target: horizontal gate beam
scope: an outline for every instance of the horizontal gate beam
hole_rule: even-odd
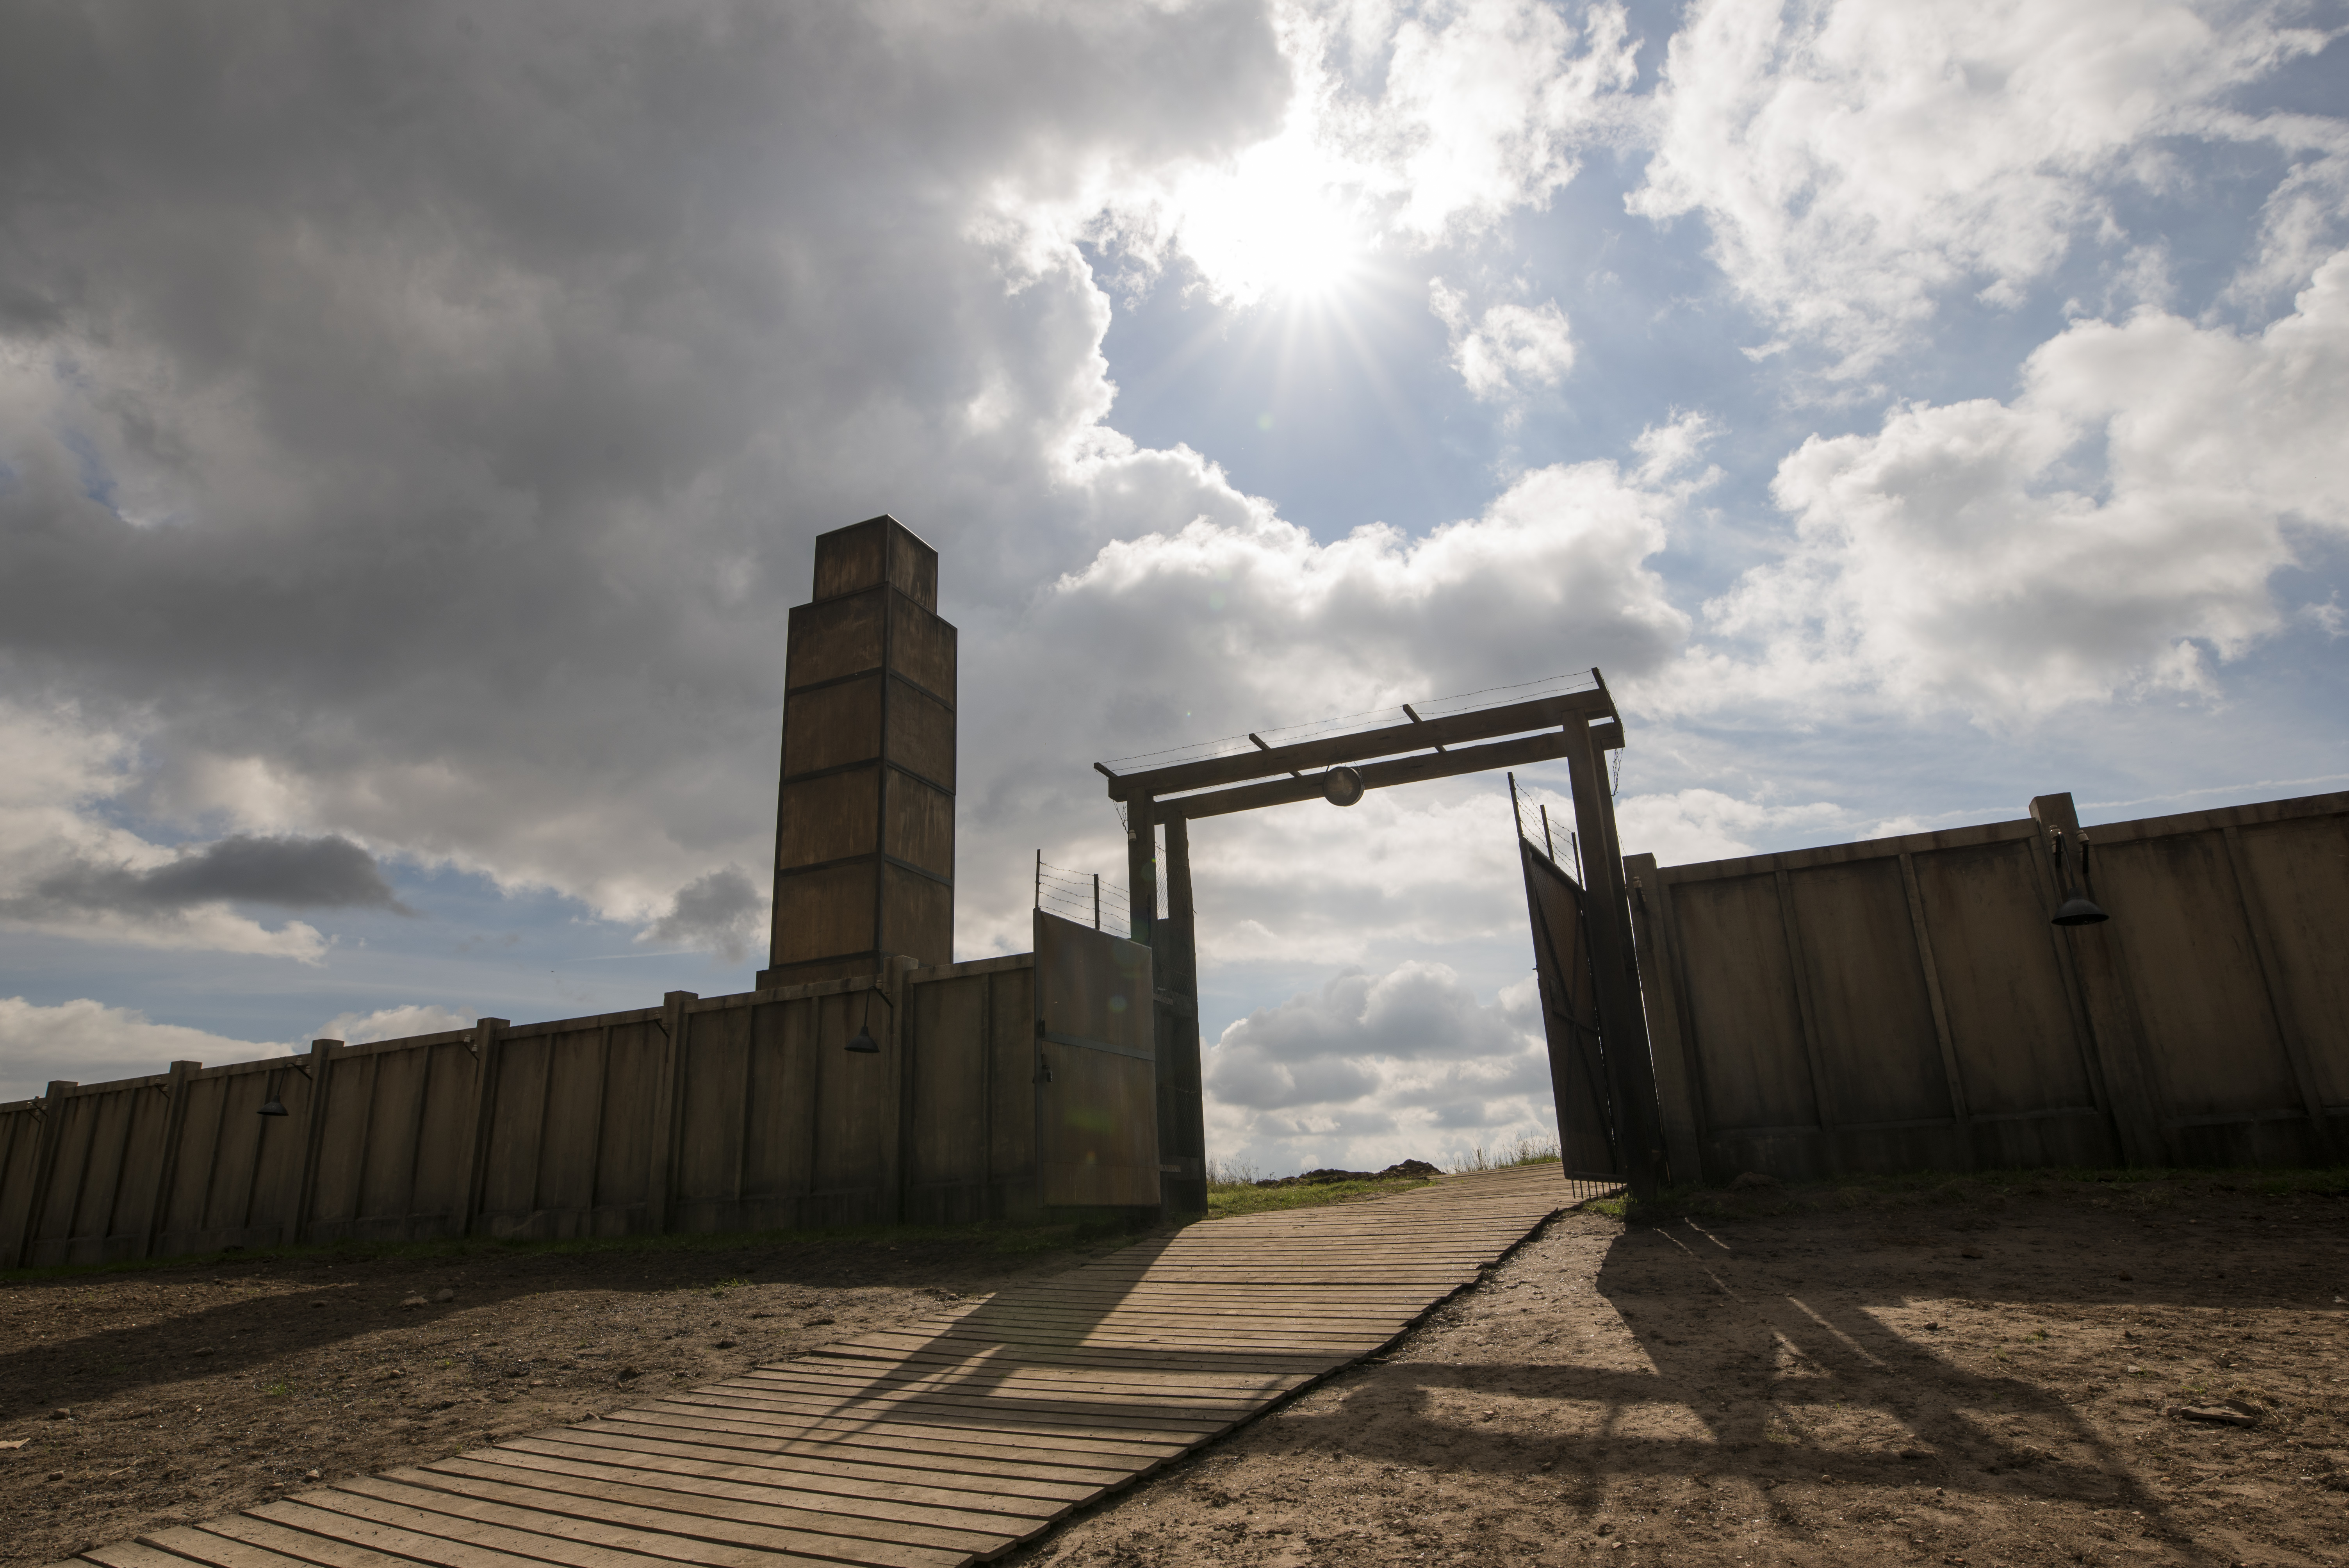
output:
[[[1567,755],[1568,735],[1561,729],[1506,741],[1366,764],[1359,769],[1365,790],[1467,773],[1516,767]],[[1164,819],[1178,816],[1188,820],[1297,801],[1323,799],[1325,785],[1319,774],[1299,779],[1286,778],[1154,802],[1155,814]]]
[[[1619,717],[1603,684],[1593,690],[1556,696],[1464,713],[1121,775],[1098,763],[1094,766],[1109,779],[1109,797],[1122,802],[1299,773],[1310,773],[1342,764],[1582,723],[1612,726],[1615,736],[1621,735]],[[1506,764],[1486,760],[1411,776],[1433,778]],[[1319,783],[1304,792],[1278,797],[1280,800],[1313,798],[1320,793]],[[1195,817],[1246,808],[1226,806],[1212,813],[1185,807],[1184,816]],[[1365,783],[1369,786],[1371,769],[1364,769]]]

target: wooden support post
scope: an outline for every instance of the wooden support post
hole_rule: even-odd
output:
[[[1664,1157],[1660,1132],[1655,1080],[1640,1001],[1622,862],[1602,755],[1585,717],[1576,713],[1565,721],[1566,748],[1578,824],[1586,852],[1587,917],[1593,960],[1593,977],[1609,1083],[1630,1185],[1635,1197],[1651,1198],[1658,1193]]]
[[[2089,1037],[2088,1060],[2094,1063],[2124,1161],[2130,1165],[2159,1167],[2173,1163],[2158,1111],[2148,1051],[2134,1004],[2134,990],[2117,939],[2103,924],[2049,928],[2059,948],[2067,955],[2077,984]],[[2065,792],[2033,798],[2029,812],[2044,831],[2030,849],[2042,869],[2050,915],[2064,894],[2063,882],[2054,874],[2047,834],[2061,830],[2068,844],[2076,844],[2081,830],[2072,796]]]
[[[1156,887],[1157,882],[1155,799],[1142,795],[1128,801],[1127,858],[1129,886],[1130,940],[1149,946],[1156,916]]]
[[[679,1116],[679,1080],[684,1064],[689,1003],[699,999],[697,993],[676,991],[665,994],[659,1027],[663,1036],[659,1069],[654,1087],[646,1225],[652,1233],[664,1233],[668,1230],[670,1197],[676,1160],[677,1125]]]
[[[77,1080],[49,1080],[45,1092],[40,1115],[41,1130],[36,1143],[34,1184],[14,1263],[19,1268],[29,1264],[50,1188],[61,1138],[64,1103],[78,1085]]]
[[[478,1017],[473,1033],[474,1075],[468,1140],[469,1169],[455,1231],[460,1236],[471,1233],[481,1209],[502,1038],[510,1024],[503,1018]]]
[[[165,1088],[170,1101],[158,1162],[158,1172],[140,1256],[152,1256],[154,1246],[167,1215],[166,1211],[171,1201],[185,1120],[189,1080],[202,1067],[201,1061],[181,1060],[169,1064],[169,1080]]]
[[[285,1233],[286,1244],[301,1244],[314,1196],[325,1121],[331,1053],[345,1045],[340,1039],[314,1039],[309,1056],[305,1111],[303,1151]]]
[[[1203,1214],[1207,1208],[1195,911],[1185,818],[1170,812],[1165,823],[1169,905],[1165,918],[1157,923],[1153,955],[1159,1020],[1156,1039],[1162,1210],[1168,1218]]]

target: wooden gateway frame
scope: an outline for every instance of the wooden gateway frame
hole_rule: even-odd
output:
[[[1602,755],[1623,746],[1623,723],[1599,670],[1593,666],[1588,688],[1424,719],[1404,705],[1405,722],[1274,747],[1251,735],[1256,749],[1122,774],[1099,762],[1111,799],[1126,807],[1132,939],[1153,949],[1159,1144],[1164,1204],[1171,1212],[1204,1212],[1206,1189],[1194,904],[1186,834],[1190,820],[1315,799],[1351,806],[1369,789],[1562,758],[1568,763],[1588,882],[1589,943],[1599,1025],[1609,1041],[1620,1150],[1634,1193],[1653,1194],[1662,1161],[1621,854]],[[1157,913],[1158,833],[1164,830],[1169,910]],[[1553,1091],[1568,1080],[1553,1047]]]

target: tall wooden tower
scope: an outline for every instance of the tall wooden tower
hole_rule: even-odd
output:
[[[821,535],[815,540],[813,599],[790,614],[770,966],[757,979],[760,989],[875,973],[887,954],[909,955],[928,965],[950,962],[954,916],[957,629],[936,614],[937,552],[892,517],[884,515]]]

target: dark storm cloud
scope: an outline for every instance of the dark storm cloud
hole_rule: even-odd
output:
[[[35,889],[39,898],[71,909],[123,912],[177,910],[209,903],[257,903],[294,909],[382,908],[407,914],[367,851],[340,836],[305,839],[237,836],[223,839],[164,865],[143,871],[77,862],[43,879]]]
[[[949,610],[1085,560],[1098,523],[1052,490],[1059,440],[1099,414],[1101,303],[1088,277],[1002,215],[1090,191],[1109,169],[1223,154],[1276,124],[1288,78],[1259,7],[1226,1],[1183,8],[678,5],[9,6],[0,21],[0,678],[141,738],[138,810],[286,832],[337,830],[656,915],[667,890],[716,866],[764,857],[786,607],[805,598],[812,533],[892,509],[950,552]]]

